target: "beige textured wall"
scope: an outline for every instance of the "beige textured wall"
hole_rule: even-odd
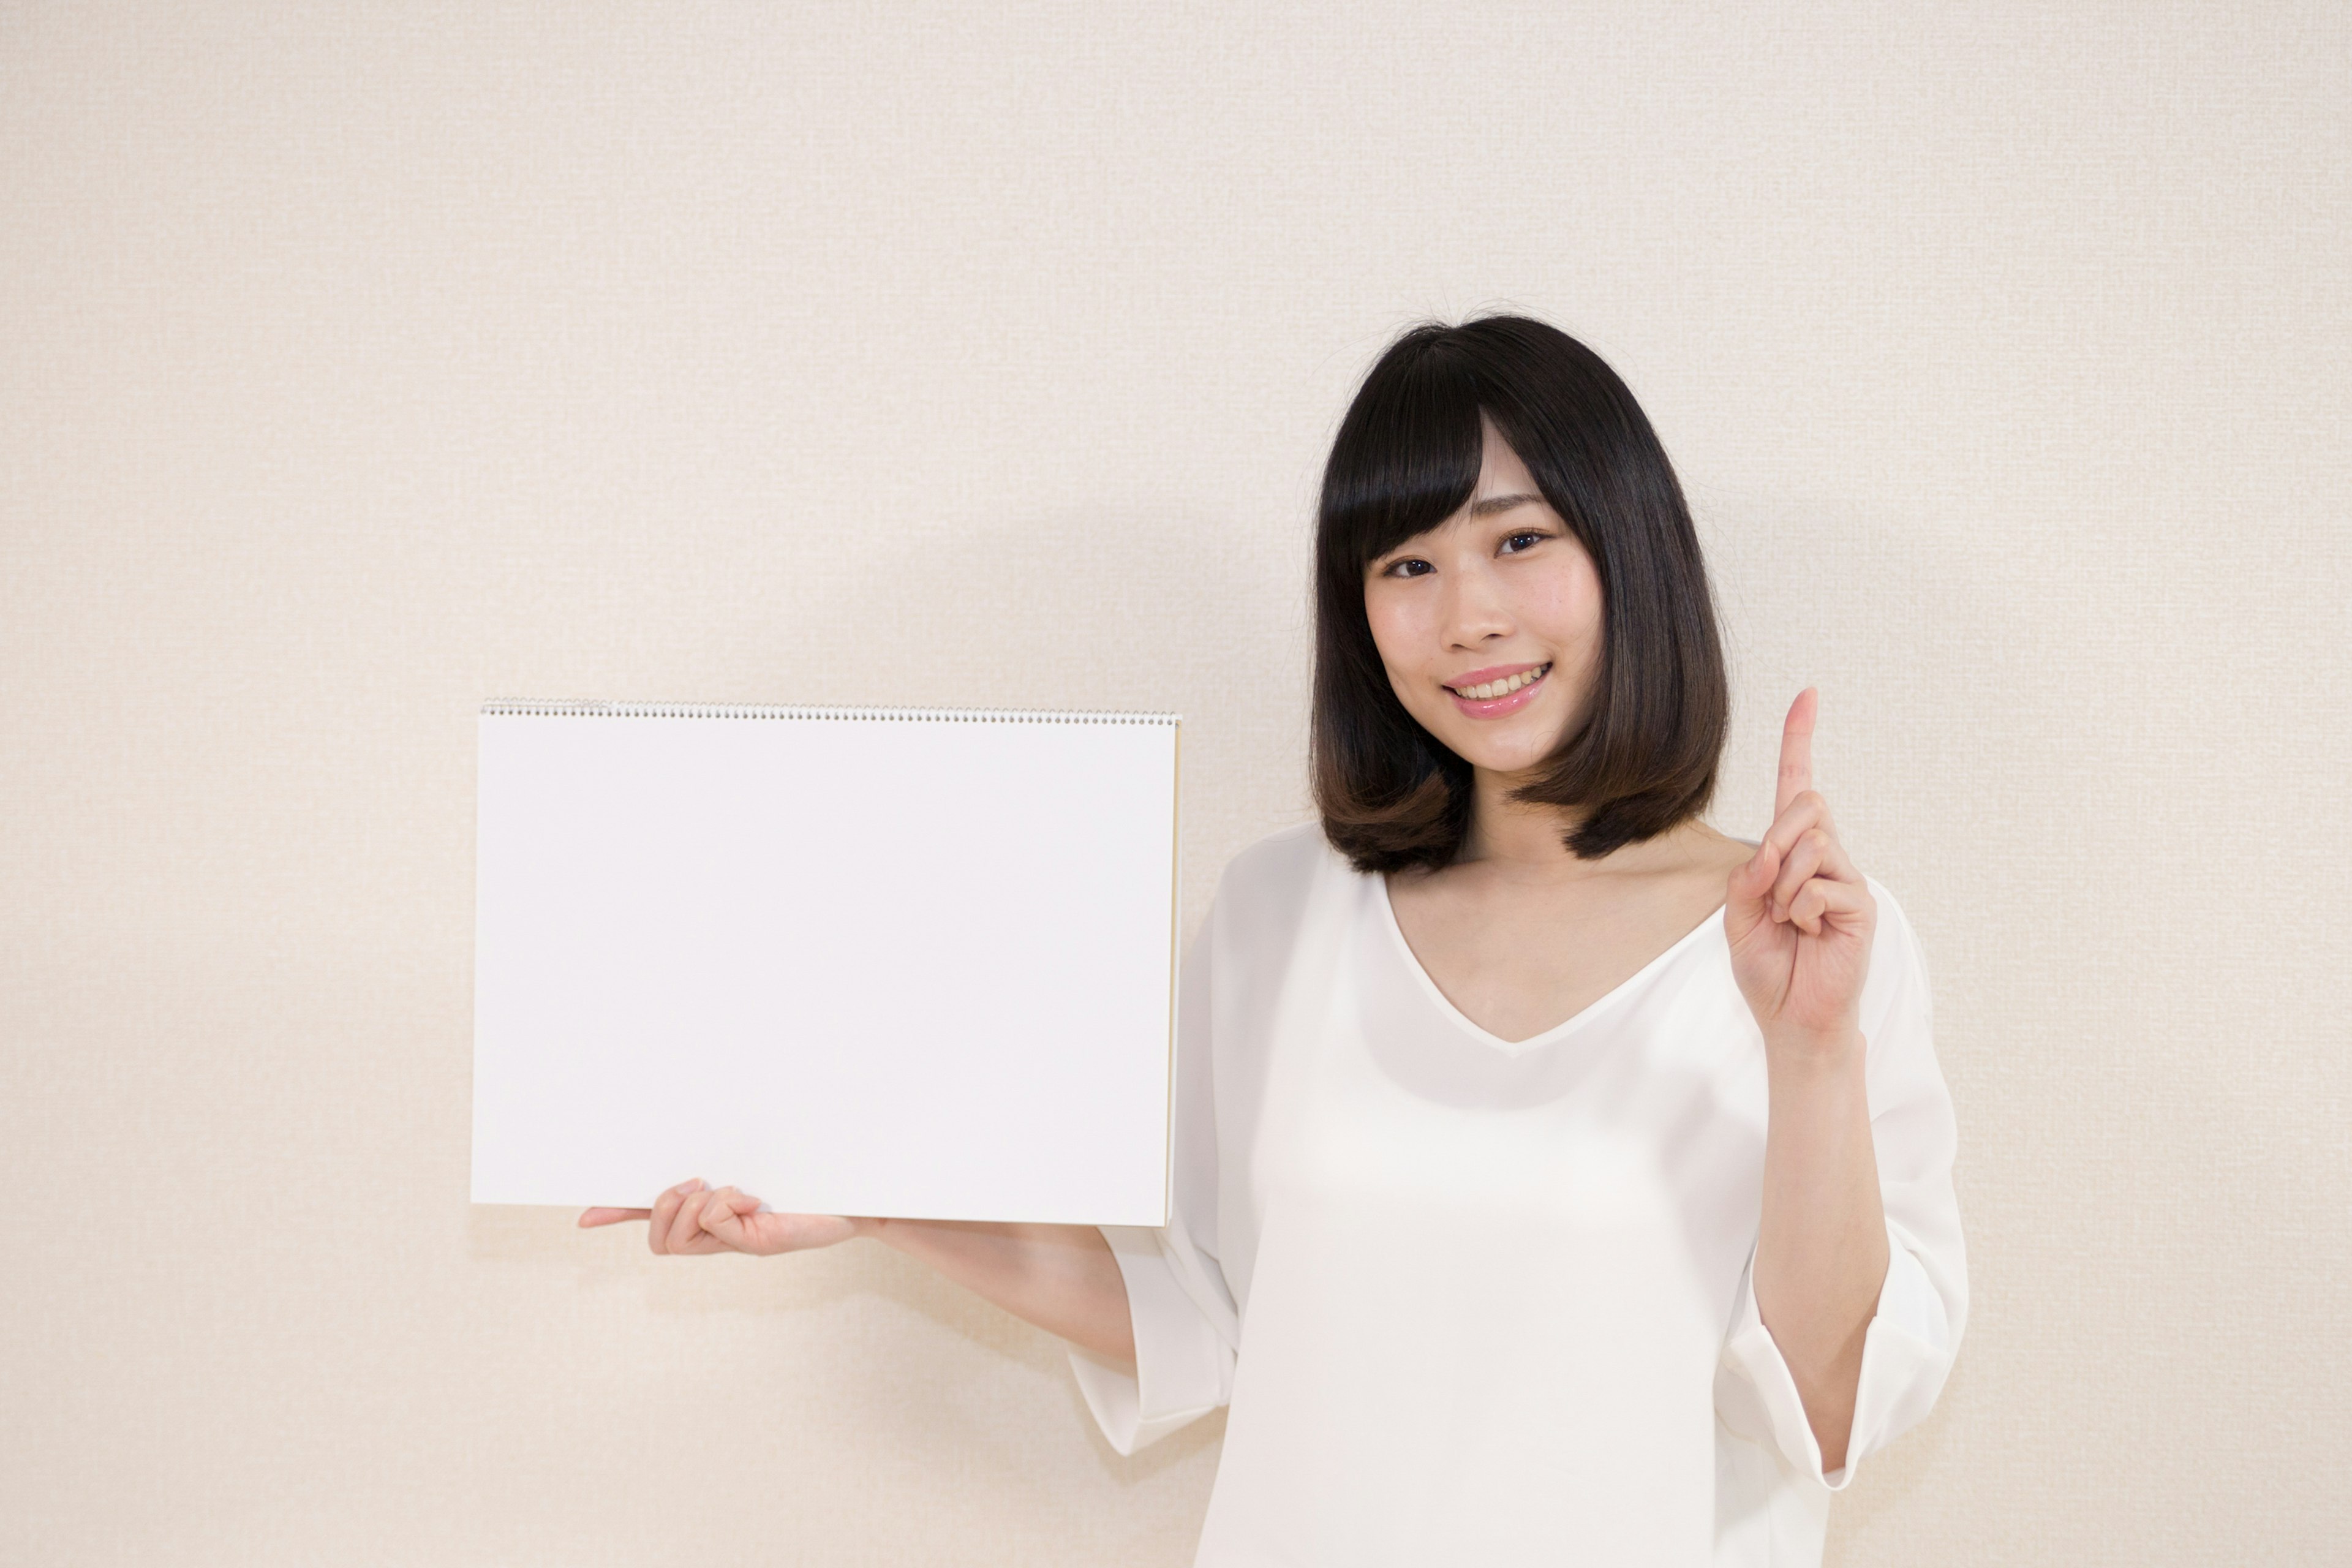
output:
[[[1124,1461],[1096,1438],[1054,1342],[868,1245],[797,1259],[652,1259],[636,1232],[576,1233],[570,1214],[467,1204],[473,711],[488,696],[1166,707],[1187,714],[1183,897],[1194,925],[1229,855],[1304,813],[1305,564],[1316,470],[1354,379],[1416,315],[1517,306],[1588,337],[1635,385],[1683,468],[1718,572],[1735,652],[1739,728],[1718,823],[1760,828],[1779,710],[1808,680],[1824,688],[1821,771],[1861,862],[1905,899],[1937,973],[1942,1055],[1960,1110],[1976,1317],[1945,1402],[1839,1505],[1835,1563],[2340,1562],[2352,1426],[2347,811],[2352,24],[2339,6],[1485,7],[583,5],[0,6],[0,1184],[15,1215],[0,1289],[0,1561],[67,1563],[1184,1563],[1218,1454],[1213,1421]]]

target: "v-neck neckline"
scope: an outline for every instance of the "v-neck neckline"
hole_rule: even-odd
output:
[[[1534,1036],[1517,1041],[1506,1041],[1466,1016],[1434,983],[1405,938],[1390,898],[1386,873],[1370,873],[1382,920],[1397,954],[1433,1005],[1459,1027],[1496,1051],[1516,1057],[1559,1039],[1641,984],[1708,931],[1721,927],[1727,905],[1719,904],[1705,919],[1636,971],[1568,1017]]]

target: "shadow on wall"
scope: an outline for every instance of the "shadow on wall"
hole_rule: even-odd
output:
[[[467,1205],[465,1230],[468,1261],[508,1278],[519,1292],[567,1299],[593,1312],[599,1300],[645,1322],[648,1340],[692,1338],[698,1325],[740,1315],[768,1320],[777,1359],[789,1363],[809,1354],[825,1363],[824,1378],[843,1398],[824,1403],[869,1410],[876,1424],[907,1421],[927,1426],[926,1433],[907,1435],[911,1444],[950,1415],[984,1434],[992,1418],[939,1374],[975,1363],[972,1354],[939,1355],[940,1343],[959,1342],[981,1358],[1010,1363],[1025,1377],[1057,1384],[1073,1430],[1083,1433],[1103,1473],[1129,1484],[1150,1480],[1222,1441],[1226,1417],[1220,1410],[1130,1457],[1121,1457],[1105,1440],[1068,1370],[1064,1342],[962,1289],[920,1263],[866,1241],[778,1258],[658,1258],[646,1247],[642,1224],[581,1232],[572,1209]],[[969,1391],[971,1401],[1000,1395],[1004,1381],[992,1375]]]

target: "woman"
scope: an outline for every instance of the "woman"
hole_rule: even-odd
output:
[[[784,1252],[867,1235],[917,1257],[1067,1342],[1089,1407],[1121,1454],[1226,1404],[1232,1408],[1199,1563],[1819,1563],[1829,1496],[1937,1396],[1965,1321],[1965,1260],[1951,1184],[1954,1120],[1933,1052],[1925,959],[1893,897],[1853,865],[1811,777],[1811,689],[1788,711],[1772,826],[1752,845],[1704,826],[1727,721],[1727,683],[1704,566],[1678,482],[1631,392],[1589,349],[1539,321],[1503,316],[1408,331],[1375,364],[1340,427],[1325,475],[1318,531],[1313,773],[1319,818],[1262,839],[1230,864],[1181,976],[1173,1222],[1164,1231],[774,1215],[749,1194],[686,1183],[646,1210],[589,1210],[583,1226],[644,1216],[656,1253]]]

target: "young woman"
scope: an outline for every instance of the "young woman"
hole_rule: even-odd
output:
[[[1407,331],[1372,368],[1335,439],[1319,507],[1312,766],[1320,819],[1272,834],[1231,862],[1180,975],[1174,1223],[1158,1231],[770,1214],[753,1195],[688,1182],[645,1210],[589,1210],[583,1226],[646,1217],[656,1253],[779,1253],[871,1236],[1070,1342],[1074,1374],[1119,1453],[1230,1405],[1200,1564],[1818,1563],[1830,1495],[1937,1397],[1967,1311],[1963,1247],[1950,1179],[1955,1122],[1931,1045],[1927,972],[1913,931],[1886,889],[1853,867],[1810,772],[1814,691],[1788,710],[1772,825],[1752,844],[1705,826],[1727,721],[1727,683],[1706,573],[1679,485],[1647,420],[1621,380],[1583,345],[1539,321],[1500,316]]]

